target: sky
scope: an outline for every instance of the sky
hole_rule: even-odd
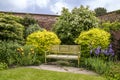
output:
[[[65,7],[69,9],[70,10],[71,10],[75,7],[80,7],[81,5],[85,6],[89,6],[90,11],[91,10],[94,10],[95,8],[102,7],[106,8],[108,12],[109,12],[120,9],[120,0],[0,0],[0,11],[18,12],[26,13],[30,13],[45,14],[49,14],[53,15],[60,14],[63,6],[64,7]]]

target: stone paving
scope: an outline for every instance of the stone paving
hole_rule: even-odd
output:
[[[72,67],[63,66],[57,65],[53,65],[41,64],[43,65],[35,66],[29,66],[29,68],[33,68],[45,70],[55,71],[62,72],[68,72],[82,74],[87,74],[94,75],[98,75],[98,74],[92,71],[86,70],[82,68]]]

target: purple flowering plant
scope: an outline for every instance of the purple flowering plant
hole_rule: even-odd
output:
[[[112,58],[115,54],[113,49],[112,48],[112,44],[110,44],[108,48],[104,49],[102,49],[99,45],[97,48],[93,49],[90,50],[90,54],[98,57],[98,56],[102,56],[103,58],[103,56],[108,57],[112,56]]]

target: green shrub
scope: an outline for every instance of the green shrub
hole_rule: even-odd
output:
[[[120,80],[120,62],[118,63],[116,63],[110,67],[109,71],[105,73],[106,78],[109,80]]]
[[[30,45],[28,45],[22,46],[15,42],[9,41],[0,41],[0,61],[4,63],[6,63],[9,65],[7,66],[20,65],[36,65],[40,64],[42,60],[41,61],[42,57],[42,56],[37,54],[39,53],[38,52],[35,47],[34,47]]]
[[[50,48],[50,45],[60,44],[60,40],[58,39],[57,35],[52,32],[50,32],[45,30],[41,32],[40,31],[36,32],[35,32],[31,34],[27,37],[27,41],[26,44],[28,45],[32,45],[39,49],[40,53],[42,53]]]
[[[110,32],[111,31],[116,31],[120,30],[120,22],[116,22],[118,21],[114,22],[110,23],[112,22],[106,22],[102,23],[101,27],[105,30]]]
[[[0,62],[0,70],[3,70],[8,68],[7,64],[5,63]]]
[[[21,24],[23,20],[23,18],[18,16],[15,16],[11,14],[0,13],[0,22],[11,23],[11,21],[15,22],[14,21]]]
[[[36,65],[41,63],[42,62],[38,59],[39,55],[38,57],[37,52],[34,46],[30,45],[26,45],[18,48],[17,49],[16,55],[17,53],[16,61],[17,65],[26,65],[24,66],[29,65]]]
[[[7,63],[8,65],[12,65],[16,63],[16,59],[15,61],[17,55],[16,54],[16,49],[21,46],[17,43],[12,41],[0,41],[0,61],[3,62]]]
[[[93,28],[93,29],[88,30],[90,31],[85,31],[81,33],[77,39],[76,38],[75,43],[76,43],[81,45],[82,55],[84,55],[84,57],[87,57],[91,55],[87,53],[90,53],[91,48],[92,49],[98,48],[96,47],[101,46],[102,50],[103,49],[107,48],[110,43],[110,34],[107,32],[101,29],[97,28]]]
[[[108,61],[110,62],[106,61],[102,60],[104,59],[96,58],[88,58],[84,59],[84,65],[83,63],[84,67],[85,67],[90,70],[92,70],[106,77],[107,80],[120,80],[120,62],[115,62],[115,63]]]
[[[86,58],[84,62],[84,64],[86,68],[94,71],[100,74],[105,74],[105,72],[108,72],[112,63],[113,62],[106,62],[103,60],[99,58]]]
[[[32,24],[34,25],[30,25],[25,31],[25,37],[26,37],[32,33],[36,31],[43,31],[43,29],[37,24]]]
[[[26,39],[28,35],[34,32],[39,30],[42,31],[42,28],[38,25],[38,21],[30,15],[28,14],[24,16],[22,21],[22,25],[23,24],[25,28],[24,33],[24,38]]]
[[[98,27],[98,20],[95,16],[95,14],[92,10],[91,12],[88,7],[80,6],[79,8],[75,8],[70,12],[68,9],[64,8],[63,8],[61,16],[59,17],[55,25],[54,26],[53,30],[58,36],[61,40],[62,42],[62,44],[75,44],[74,42],[75,38],[77,38],[82,31],[89,30],[89,29],[94,27]]]
[[[21,42],[24,40],[23,37],[24,26],[19,22],[23,19],[20,17],[18,17],[11,15],[0,13],[0,40],[9,40]]]
[[[25,27],[26,30],[29,26],[30,25],[38,24],[37,23],[38,21],[34,19],[31,15],[27,14],[26,16],[25,14],[25,17],[23,17],[22,23]]]

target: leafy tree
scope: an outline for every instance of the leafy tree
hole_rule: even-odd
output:
[[[96,14],[96,16],[100,16],[105,14],[106,12],[107,14],[107,10],[106,9],[102,7],[99,7],[95,9],[94,10]]]
[[[59,17],[57,22],[56,23],[53,28],[53,30],[58,36],[61,40],[62,42],[62,44],[75,44],[74,42],[75,38],[77,38],[81,32],[81,31],[88,30],[93,27],[97,27],[98,25],[98,20],[95,16],[95,14],[92,10],[91,12],[88,7],[84,7],[82,6],[78,8],[74,8],[71,12],[66,8],[63,8],[61,16]]]

